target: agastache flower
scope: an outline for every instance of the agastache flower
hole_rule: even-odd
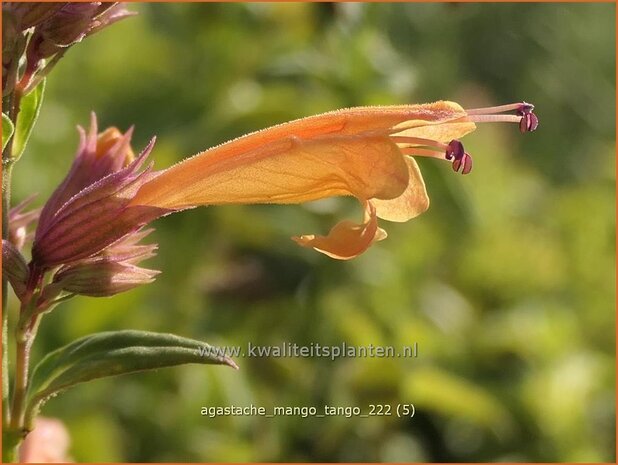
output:
[[[354,108],[336,111],[294,121],[249,134],[200,153],[168,169],[156,173],[138,189],[128,205],[179,210],[205,205],[273,203],[278,204],[300,203],[333,196],[351,195],[357,198],[364,207],[364,221],[359,224],[348,221],[339,222],[326,236],[304,235],[292,238],[298,243],[338,259],[350,259],[362,253],[374,242],[385,238],[386,234],[377,224],[377,218],[403,223],[423,213],[429,207],[429,200],[420,170],[412,157],[423,156],[451,161],[454,170],[466,174],[472,170],[472,159],[459,139],[476,129],[476,122],[516,122],[523,132],[536,130],[538,123],[531,104],[523,103],[481,109],[465,110],[456,103],[441,101],[430,104]],[[501,114],[513,110],[513,115]]]
[[[450,161],[454,170],[466,174],[472,170],[472,159],[459,139],[476,128],[475,122],[515,122],[522,130],[532,131],[539,125],[532,106],[525,103],[467,111],[454,102],[437,102],[432,104],[351,108],[297,120],[250,134],[205,151],[162,171],[152,172],[150,167],[140,170],[153,146],[154,139],[134,161],[130,150],[130,130],[124,135],[112,127],[98,136],[94,117],[88,137],[81,129],[81,145],[71,171],[43,210],[35,237],[30,268],[36,270],[58,269],[50,289],[90,295],[110,295],[125,286],[131,287],[151,280],[156,272],[136,267],[136,261],[150,255],[154,249],[139,249],[131,239],[146,223],[166,214],[203,205],[274,203],[279,204],[300,203],[328,197],[350,195],[356,197],[364,208],[363,222],[341,221],[326,235],[300,235],[292,238],[302,246],[312,248],[333,258],[346,260],[357,256],[387,235],[378,225],[378,218],[403,223],[427,210],[429,201],[422,175],[413,157],[424,156]],[[512,110],[515,114],[501,114]]]

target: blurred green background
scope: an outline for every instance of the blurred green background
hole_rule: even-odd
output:
[[[305,206],[244,206],[203,208],[156,221],[154,238],[161,252],[147,264],[164,271],[154,284],[110,299],[76,298],[44,319],[35,349],[35,357],[91,332],[124,328],[171,332],[219,345],[296,344],[420,345],[417,359],[239,359],[240,372],[223,367],[190,366],[89,383],[50,401],[43,414],[64,419],[73,437],[72,456],[78,461],[615,461],[615,4],[263,4],[146,4],[129,6],[140,13],[74,46],[50,76],[43,110],[28,151],[15,170],[15,202],[36,190],[41,204],[65,175],[77,145],[76,124],[87,125],[89,111],[96,110],[102,126],[136,127],[134,148],[141,148],[154,133],[159,137],[152,157],[159,168],[238,135],[291,119],[347,106],[454,100],[469,108],[524,100],[535,103],[541,124],[537,133],[520,135],[515,125],[483,125],[464,141],[476,164],[470,176],[456,176],[446,162],[419,160],[432,202],[429,212],[406,224],[382,223],[390,237],[353,262],[339,262],[295,245],[288,237],[298,233],[325,232],[342,217],[359,218],[360,208],[350,199],[336,199]],[[413,401],[418,411],[411,421],[390,417],[359,418],[233,417],[210,419],[199,416],[201,406],[223,405],[352,406]]]

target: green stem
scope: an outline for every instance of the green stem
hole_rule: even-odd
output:
[[[2,280],[2,402],[2,418],[3,422],[2,441],[2,451],[3,463],[17,461],[17,447],[23,439],[23,432],[14,430],[10,427],[14,419],[11,414],[9,369],[8,352],[8,282],[3,273]],[[2,239],[9,239],[9,216],[11,196],[11,187],[12,173],[14,161],[12,157],[14,134],[6,144],[2,154]],[[17,83],[18,75],[17,66],[12,66],[8,79],[12,81],[13,92],[4,99],[2,111],[7,113],[14,126],[17,127],[17,119],[20,109],[22,91],[15,88]],[[29,359],[29,347],[25,359]]]
[[[9,428],[18,431],[23,427],[25,404],[28,386],[30,350],[33,340],[33,335],[27,330],[22,329],[18,331],[16,345],[15,375],[13,399],[11,410],[12,411],[11,420],[9,424]]]
[[[2,326],[2,364],[1,369],[3,374],[2,379],[2,410],[3,414],[2,423],[4,427],[9,424],[10,418],[9,396],[10,394],[8,371],[8,346],[7,342],[8,336],[8,319],[4,314],[8,312],[3,311]],[[6,293],[6,286],[4,286],[2,292],[4,297]]]
[[[8,308],[7,304],[8,286],[8,282],[3,274],[2,281],[2,374],[2,396],[3,426],[7,425],[10,417],[9,398],[9,383],[8,370],[9,366],[8,359]],[[2,171],[2,238],[7,240],[9,233],[9,225],[8,214],[10,206],[10,192],[12,169],[12,165],[6,165]]]
[[[10,418],[9,399],[10,394],[8,372],[9,365],[8,360],[8,282],[3,273],[2,280],[2,372],[2,412],[3,426],[6,427]],[[13,141],[13,135],[4,148],[2,155],[2,239],[8,239],[9,235],[9,217],[11,190],[12,167],[11,156]],[[16,104],[16,100],[14,92],[12,92],[3,99],[3,106],[2,111],[6,112],[15,127],[17,110],[15,110]],[[17,82],[17,71],[16,58],[14,58],[7,79],[7,84],[14,88]]]
[[[2,437],[2,463],[12,463],[17,462],[18,454],[18,445],[22,439],[20,435],[16,434],[12,431],[4,430],[3,428]]]
[[[18,446],[28,433],[28,428],[25,423],[26,403],[28,393],[29,383],[30,351],[36,335],[41,315],[33,314],[33,306],[37,299],[36,295],[22,305],[20,313],[21,317],[15,332],[16,336],[15,376],[10,421],[7,428],[3,430],[7,435],[5,439],[9,441],[9,445],[16,450],[12,453],[16,456]],[[3,442],[3,454],[10,454],[6,450]]]

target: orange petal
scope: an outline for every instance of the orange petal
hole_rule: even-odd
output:
[[[96,143],[96,158],[100,158],[107,154],[111,150],[115,148],[122,151],[117,153],[122,154],[124,160],[123,167],[126,166],[135,159],[135,156],[130,145],[130,138],[128,138],[115,127],[110,127],[98,135]],[[123,142],[117,148],[115,146],[124,138]]]
[[[467,125],[468,130],[474,127],[473,123],[457,123],[467,116],[460,106],[452,102],[436,102],[431,104],[378,107],[365,107],[345,109],[293,121],[250,134],[205,151],[159,173],[157,177],[143,186],[131,203],[169,208],[186,208],[190,206],[241,203],[297,203],[337,195],[353,195],[363,199],[373,198],[388,199],[399,197],[408,185],[408,170],[401,154],[387,138],[395,132],[406,133],[413,130],[416,137],[429,137],[442,125]]]
[[[384,239],[387,235],[385,231],[378,227],[377,223],[376,210],[371,202],[365,202],[365,216],[363,224],[357,224],[351,221],[347,220],[340,222],[332,228],[327,236],[315,235],[306,235],[291,237],[295,242],[304,247],[312,248],[333,258],[343,260],[349,260],[359,255],[368,249],[372,243]]]
[[[398,147],[386,136],[352,136],[328,135],[306,140],[290,135],[264,145],[258,145],[247,150],[236,149],[226,144],[184,161],[164,171],[141,188],[132,204],[156,206],[167,208],[182,208],[200,205],[271,203],[299,203],[332,196],[351,195],[361,199],[376,198],[388,199],[400,196],[408,185],[408,168]]]
[[[371,202],[375,207],[379,218],[395,222],[405,222],[421,214],[427,210],[429,206],[429,199],[424,182],[417,164],[413,158],[405,157],[408,168],[409,176],[408,186],[402,194],[396,198],[387,200],[377,199],[372,199]]]

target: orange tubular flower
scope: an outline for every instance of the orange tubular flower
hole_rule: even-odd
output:
[[[472,169],[472,159],[458,139],[476,129],[475,122],[517,122],[523,132],[535,130],[538,123],[532,105],[523,103],[466,111],[456,103],[441,101],[430,104],[350,108],[297,120],[252,133],[202,152],[158,173],[141,186],[129,205],[177,210],[207,205],[272,203],[277,204],[300,203],[333,196],[355,196],[365,208],[365,218],[361,224],[345,221],[338,223],[327,236],[305,235],[292,238],[300,245],[313,248],[336,259],[350,259],[362,253],[374,242],[386,238],[386,233],[377,226],[377,217],[389,221],[404,222],[423,213],[429,207],[429,200],[421,173],[412,156],[426,156],[451,160],[454,170],[466,174]],[[498,114],[513,110],[514,115]]]

